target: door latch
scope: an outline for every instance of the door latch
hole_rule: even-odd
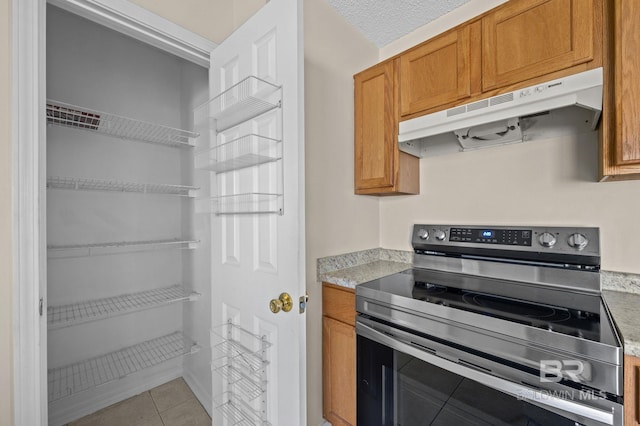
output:
[[[44,302],[42,296],[39,300],[39,315],[42,316],[43,316],[43,306]]]
[[[304,296],[300,296],[299,301],[299,313],[301,314],[305,312],[306,310],[307,303],[309,298],[308,293],[304,293],[306,294]]]

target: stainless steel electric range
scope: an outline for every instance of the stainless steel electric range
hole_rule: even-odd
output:
[[[357,413],[359,425],[457,425],[521,425],[526,426],[559,425],[623,425],[623,352],[620,338],[601,295],[599,233],[598,228],[415,225],[413,229],[414,268],[363,284],[356,287],[357,323]]]

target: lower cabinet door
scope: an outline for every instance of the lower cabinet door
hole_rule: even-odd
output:
[[[640,425],[640,358],[628,355],[625,355],[624,360],[624,406],[625,410],[624,425],[627,426],[633,426]]]
[[[349,425],[356,426],[356,340],[355,327],[327,317],[323,315],[323,416],[334,426]]]

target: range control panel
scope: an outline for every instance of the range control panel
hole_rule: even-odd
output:
[[[482,229],[470,228],[462,228],[452,227],[450,230],[449,241],[469,242],[485,244],[499,244],[508,245],[531,246],[532,230],[510,229],[498,229],[486,228]]]
[[[536,227],[475,226],[416,224],[413,229],[412,244],[416,254],[428,254],[432,252],[456,255],[466,255],[507,258],[564,263],[580,263],[586,265],[600,265],[599,229],[584,227]]]

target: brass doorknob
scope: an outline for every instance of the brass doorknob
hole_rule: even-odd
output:
[[[288,293],[281,293],[278,299],[272,299],[270,302],[270,309],[274,314],[279,312],[281,309],[285,312],[290,312],[293,306],[293,301],[291,297]]]

